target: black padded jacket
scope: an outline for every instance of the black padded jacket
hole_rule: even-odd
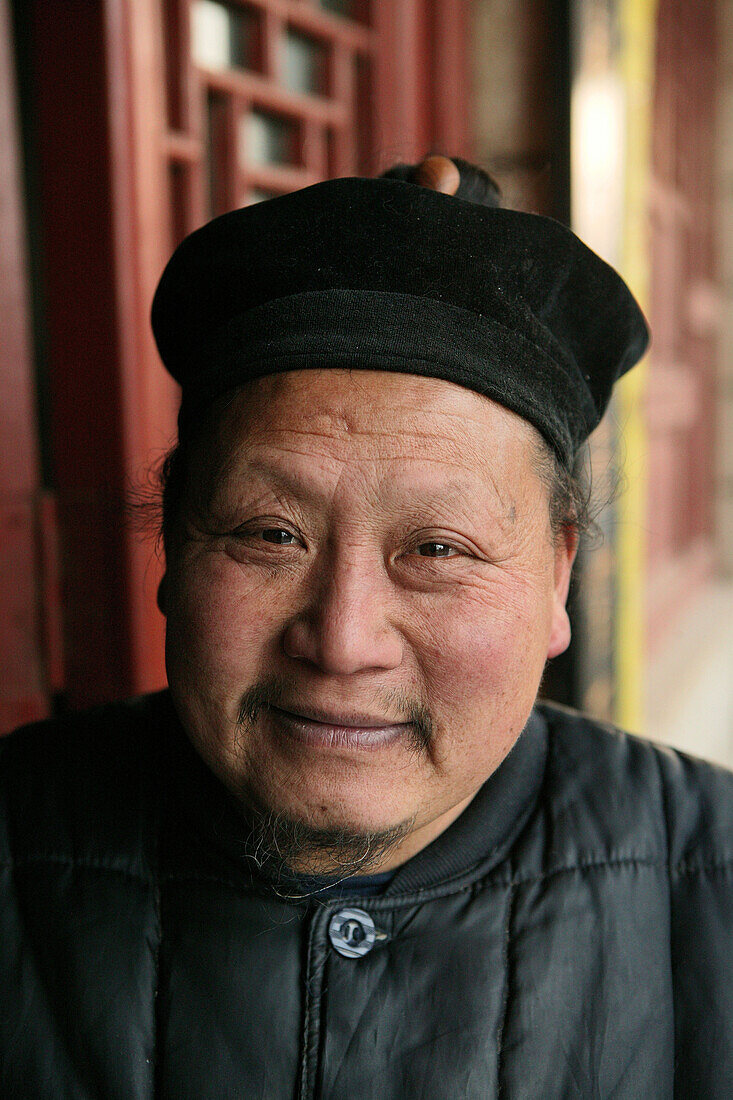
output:
[[[733,774],[549,705],[539,704],[512,752],[457,820],[437,840],[399,869],[382,896],[344,900],[285,897],[255,870],[234,802],[189,745],[166,692],[17,730],[0,743],[0,1096],[4,1099],[237,1100],[485,1100],[489,1098],[733,1098]]]

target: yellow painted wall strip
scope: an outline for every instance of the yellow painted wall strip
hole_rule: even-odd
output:
[[[642,400],[646,382],[647,360],[623,379],[618,389],[618,414],[621,431],[621,454],[626,487],[618,502],[617,579],[615,649],[616,687],[616,722],[623,727],[643,733],[646,653],[646,588],[647,460],[648,450]],[[651,258],[649,234],[649,189],[651,177],[651,135],[655,62],[657,0],[621,0],[620,11],[622,35],[621,64],[626,96],[626,153],[622,259],[622,273],[642,306],[648,313]]]

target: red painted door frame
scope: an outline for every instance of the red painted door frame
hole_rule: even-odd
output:
[[[144,161],[143,128],[134,118],[135,98],[131,5],[113,0],[107,3],[70,0],[61,19],[57,8],[41,0],[28,4],[38,155],[38,176],[50,409],[49,453],[58,511],[63,587],[63,627],[67,663],[64,695],[72,708],[158,686],[163,681],[163,623],[153,601],[157,565],[129,519],[130,492],[157,449],[163,448],[173,432],[174,391],[157,365],[147,322],[149,275],[143,287],[151,246],[161,235],[145,221],[154,157],[146,156],[147,193],[134,171]],[[166,257],[155,255],[156,272]]]
[[[54,635],[45,628],[53,624],[44,605],[55,595],[44,590],[43,521],[47,511],[41,486],[34,392],[35,384],[30,335],[30,316],[25,222],[13,51],[7,0],[0,0],[0,187],[3,199],[0,209],[0,312],[4,321],[0,349],[0,576],[0,734],[21,723],[45,716],[49,708],[49,696],[61,675],[59,650],[48,644]]]

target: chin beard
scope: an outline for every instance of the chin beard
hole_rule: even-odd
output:
[[[253,799],[245,794],[244,798],[248,820],[251,826],[251,858],[275,885],[286,887],[293,884],[293,876],[332,876],[339,880],[375,872],[382,866],[386,858],[412,831],[415,817],[385,829],[363,831],[343,826],[319,827],[280,811],[267,810],[256,805]]]
[[[361,830],[344,825],[318,826],[262,804],[253,789],[244,786],[238,793],[251,828],[248,853],[258,868],[278,887],[293,885],[293,876],[335,876],[337,880],[377,872],[387,858],[413,830],[416,815],[395,825],[383,829]],[[298,686],[283,677],[272,677],[248,690],[243,697],[239,709],[238,724],[244,745],[250,735],[255,736],[254,724],[263,706],[291,706],[298,695]],[[410,747],[417,755],[426,752],[432,739],[433,725],[428,709],[393,693],[387,709],[399,709],[410,724]]]

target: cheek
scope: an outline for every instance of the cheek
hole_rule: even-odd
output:
[[[224,554],[207,554],[179,569],[172,586],[166,633],[166,651],[170,674],[185,668],[187,675],[201,680],[205,676],[217,681],[231,678],[241,691],[243,673],[257,663],[259,655],[269,646],[277,625],[276,602],[268,585],[245,580],[242,569]]]
[[[539,592],[525,592],[526,599],[519,600],[505,589],[501,598],[478,598],[443,613],[438,630],[432,628],[429,648],[424,648],[422,674],[428,688],[436,732],[433,760],[437,775],[461,795],[470,794],[498,767],[514,745],[533,707],[545,663],[549,613]]]
[[[521,579],[506,578],[499,583],[476,592],[462,592],[460,597],[442,606],[440,612],[424,618],[422,640],[416,643],[416,650],[421,656],[421,670],[436,708],[448,715],[458,710],[470,720],[507,713],[508,718],[515,712],[525,719],[533,703],[544,667],[551,622],[552,594],[549,586]]]

